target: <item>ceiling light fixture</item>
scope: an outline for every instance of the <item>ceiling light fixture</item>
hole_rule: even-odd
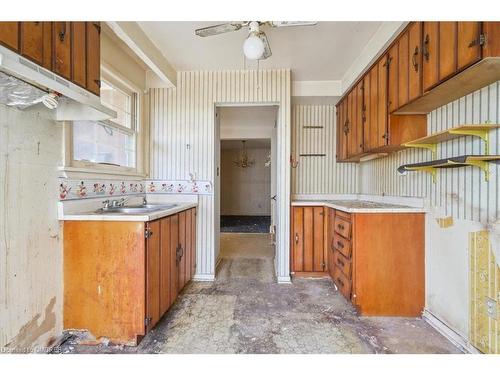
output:
[[[254,164],[254,160],[249,160],[245,145],[246,141],[242,139],[242,150],[239,156],[239,159],[235,161],[234,162],[235,165],[241,168],[246,168],[250,167]]]
[[[249,25],[249,34],[248,38],[244,41],[243,48],[243,52],[247,59],[252,60],[259,60],[263,56],[265,48],[264,43],[259,36],[260,31],[259,30],[259,22],[252,21]]]

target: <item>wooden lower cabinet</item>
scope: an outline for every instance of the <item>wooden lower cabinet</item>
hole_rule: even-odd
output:
[[[362,316],[403,316],[414,317],[421,316],[424,306],[425,281],[424,276],[424,213],[355,213],[351,214],[336,210],[334,214],[329,214],[331,223],[328,249],[329,263],[329,273],[339,290],[356,308]]]
[[[64,329],[88,330],[91,342],[97,342],[106,339],[118,344],[136,345],[145,334],[152,329],[174,302],[178,294],[194,275],[196,254],[195,249],[196,217],[196,209],[194,208],[150,222],[65,221],[63,226],[64,236]]]

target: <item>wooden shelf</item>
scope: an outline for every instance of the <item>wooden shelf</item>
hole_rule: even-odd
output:
[[[460,137],[469,135],[476,136],[484,140],[485,146],[485,154],[489,154],[489,131],[500,128],[500,124],[465,124],[440,132],[408,142],[404,143],[404,147],[422,148],[431,150],[434,159],[437,149],[437,143],[448,141]]]
[[[480,168],[484,172],[485,181],[489,181],[489,163],[500,164],[500,155],[464,155],[462,156],[452,157],[431,161],[419,163],[402,165],[398,168],[398,172],[402,174],[409,171],[423,171],[431,174],[433,178],[434,184],[436,181],[437,170],[445,168],[454,168],[468,166],[474,166]]]
[[[488,85],[499,80],[500,80],[500,57],[487,57],[477,63],[454,76],[432,89],[413,101],[396,110],[393,114],[426,114],[438,108]]]

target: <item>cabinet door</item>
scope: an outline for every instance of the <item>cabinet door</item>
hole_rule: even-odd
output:
[[[145,331],[149,331],[160,319],[160,223],[158,220],[148,223],[146,228],[149,232],[149,236],[146,241],[146,317],[148,321]]]
[[[408,81],[409,91],[408,100],[411,101],[421,96],[422,94],[422,45],[421,43],[422,39],[422,22],[415,22],[410,24],[408,29],[409,47],[409,60],[411,63],[411,67],[409,70]]]
[[[54,22],[54,31],[53,35],[54,55],[53,68],[55,73],[67,79],[71,79],[71,27],[70,22]]]
[[[179,244],[181,251],[179,265],[179,272],[178,270],[179,278],[179,283],[178,288],[180,292],[183,289],[186,283],[186,260],[187,256],[186,245],[186,211],[184,211],[179,213]]]
[[[500,56],[500,22],[482,22],[482,32],[486,38],[486,42],[483,46],[483,57],[496,57]]]
[[[21,55],[31,60],[40,65],[43,65],[44,57],[44,50],[43,46],[44,40],[44,31],[43,22],[21,22],[20,25],[20,51]]]
[[[0,22],[0,44],[1,44],[15,51],[19,51],[19,22]]]
[[[438,43],[439,37],[439,22],[424,22],[423,25],[423,91],[426,92],[436,85],[439,81],[438,67],[439,63]]]
[[[374,65],[371,69],[369,74],[370,76],[370,109],[369,126],[367,127],[369,130],[368,149],[371,150],[377,147],[378,141],[377,137],[378,131],[378,80],[378,66]]]
[[[481,28],[481,22],[458,22],[458,39],[457,46],[458,58],[457,56],[458,64],[458,69],[460,70],[468,66],[473,64],[481,59],[481,52],[482,47],[480,42]]]
[[[312,224],[313,234],[313,272],[323,272],[326,268],[325,266],[324,249],[325,251],[324,242],[325,235],[324,230],[324,207],[313,207],[313,220]]]
[[[389,63],[388,72],[388,112],[390,113],[397,109],[399,105],[398,103],[399,71],[399,60],[398,41],[389,49],[388,56],[388,65]]]
[[[170,261],[170,289],[171,305],[177,297],[179,292],[179,232],[179,215],[178,214],[170,216],[170,252],[171,256]]]
[[[457,35],[457,22],[439,22],[439,58],[438,56],[439,64],[439,81],[443,81],[453,75],[457,69],[457,51],[456,47]]]
[[[161,235],[160,244],[160,315],[163,315],[169,308],[173,302],[171,296],[170,286],[171,260],[171,234],[170,229],[171,226],[170,217],[160,219],[160,231]]]
[[[362,116],[363,128],[363,150],[366,151],[370,149],[370,134],[371,112],[370,97],[371,91],[371,75],[369,71],[363,78],[363,112]]]
[[[408,103],[409,93],[409,69],[418,70],[418,66],[410,65],[409,61],[409,45],[408,30],[401,35],[398,44],[398,107],[401,107],[407,103]]]
[[[197,228],[197,212],[196,208],[192,209],[191,221],[192,219],[191,226],[191,235],[192,237],[191,242],[192,246],[191,251],[191,271],[190,278],[191,280],[194,276],[196,272],[196,263],[197,265],[196,257],[197,253],[196,248],[197,238],[196,234]]]
[[[303,246],[304,242],[304,207],[293,207],[292,220],[292,229],[293,237],[292,241],[293,260],[292,271],[297,272],[303,271],[304,267],[304,250]]]
[[[49,70],[53,70],[53,22],[43,22],[43,64],[42,62],[43,67]]]
[[[378,64],[378,88],[377,92],[378,98],[378,121],[376,143],[375,141],[376,147],[386,146],[388,138],[387,131],[387,121],[388,117],[387,110],[388,97],[387,93],[388,75],[388,57],[387,55],[381,59]]]
[[[87,73],[86,70],[86,27],[85,22],[71,22],[72,47],[72,51],[71,55],[72,61],[71,65],[72,71],[72,81],[78,85],[85,88],[86,86]]]
[[[185,253],[185,285],[191,280],[191,273],[192,265],[191,267],[192,257],[192,209],[186,211],[185,239],[185,248],[186,246]]]
[[[86,25],[87,38],[86,36],[87,52],[86,51],[87,59],[87,89],[97,95],[100,95],[100,87],[101,83],[100,72],[100,37],[101,27],[99,22],[87,22]]]
[[[337,106],[337,110],[339,114],[338,118],[339,120],[337,126],[337,149],[338,161],[344,161],[347,157],[347,135],[346,131],[347,111],[347,98],[344,98],[342,102]]]
[[[351,157],[357,154],[356,137],[356,125],[357,127],[356,118],[356,108],[357,104],[356,95],[356,90],[354,89],[347,95],[347,104],[348,108],[347,113],[348,113],[347,120],[347,131],[348,157]]]
[[[333,271],[335,267],[333,262],[334,258],[334,249],[333,245],[334,231],[334,222],[335,210],[331,208],[328,208],[328,227],[327,243],[325,244],[327,248],[328,270],[331,277],[333,278]]]
[[[364,83],[362,79],[356,87],[356,115],[355,113],[356,120],[355,135],[356,133],[355,150],[355,154],[358,155],[363,152],[363,112],[364,104],[363,99]]]

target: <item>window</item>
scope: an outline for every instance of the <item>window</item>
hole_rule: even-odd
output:
[[[99,164],[104,166],[121,167],[136,169],[137,165],[137,152],[138,126],[137,122],[138,102],[138,92],[131,89],[122,81],[115,76],[105,78],[101,85],[101,103],[117,112],[117,118],[105,121],[74,121],[72,128],[72,153],[74,165],[87,167],[91,164]]]

